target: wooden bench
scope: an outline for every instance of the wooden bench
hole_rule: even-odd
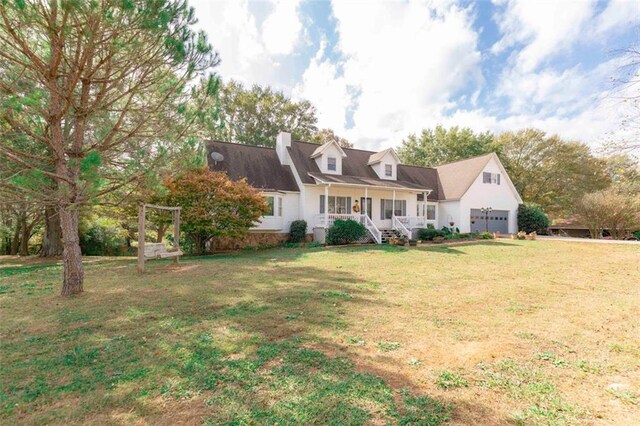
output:
[[[180,250],[169,251],[166,246],[162,243],[145,243],[144,248],[144,256],[146,259],[150,259],[169,258],[173,257],[182,256],[183,252]]]

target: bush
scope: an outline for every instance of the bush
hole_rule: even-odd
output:
[[[418,230],[418,239],[424,241],[431,241],[436,237],[444,237],[448,234],[442,230],[438,230],[433,228],[428,227],[426,228],[422,228]]]
[[[337,245],[353,243],[366,235],[366,229],[363,225],[356,221],[348,219],[350,220],[335,220],[332,226],[328,230],[326,238],[327,245]]]
[[[289,242],[296,243],[305,242],[306,238],[307,224],[305,220],[296,220],[291,223],[290,227],[289,238]]]
[[[114,256],[127,254],[127,232],[114,220],[107,218],[101,218],[91,223],[87,229],[81,229],[80,236],[79,234],[81,250],[84,255],[93,256]]]
[[[518,214],[517,218],[518,226],[518,230],[528,233],[534,232],[539,233],[545,233],[550,224],[549,219],[541,209],[537,207],[531,207],[524,205],[520,205],[518,209]]]
[[[640,230],[637,231],[633,233],[633,234],[637,240],[640,240]]]

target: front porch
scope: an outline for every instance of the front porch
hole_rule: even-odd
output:
[[[398,216],[392,215],[390,227],[378,227],[374,221],[366,214],[343,214],[327,213],[325,214],[319,214],[315,216],[314,227],[319,227],[327,229],[331,227],[335,220],[353,220],[364,225],[368,232],[370,237],[378,244],[385,242],[391,236],[403,236],[408,239],[412,239],[414,229],[427,227],[429,223],[435,225],[435,220],[428,220],[423,216]]]

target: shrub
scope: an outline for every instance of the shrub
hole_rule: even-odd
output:
[[[86,229],[82,229],[79,236],[81,249],[84,255],[95,256],[108,255],[106,256],[122,255],[127,253],[127,232],[115,220],[108,218],[100,218],[94,222]]]
[[[363,225],[356,221],[348,219],[350,220],[335,220],[332,226],[328,230],[326,238],[327,245],[337,245],[353,243],[366,235],[366,229]]]
[[[495,236],[491,233],[487,232],[484,232],[480,234],[480,238],[483,239],[493,239],[494,237]]]
[[[426,228],[422,228],[418,230],[418,239],[424,241],[432,241],[434,237],[443,237],[447,235],[444,231],[435,229],[432,227],[428,227]]]
[[[307,224],[305,220],[296,220],[291,223],[290,227],[289,238],[289,242],[296,243],[304,242],[306,238]]]
[[[452,230],[449,228],[445,226],[444,225],[441,229],[441,230],[444,234],[444,236],[452,234]]]
[[[517,218],[518,224],[518,230],[528,233],[534,232],[539,233],[545,233],[550,224],[549,219],[541,209],[537,207],[531,207],[524,205],[520,205],[518,209],[518,214]]]
[[[633,234],[637,240],[640,240],[640,230],[636,231]]]

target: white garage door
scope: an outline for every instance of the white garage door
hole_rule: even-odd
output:
[[[471,209],[470,214],[470,225],[471,232],[483,232],[488,229],[489,232],[499,232],[506,235],[508,232],[508,225],[509,211],[503,210],[494,210],[488,213],[488,219],[485,213],[482,213],[480,209]]]

